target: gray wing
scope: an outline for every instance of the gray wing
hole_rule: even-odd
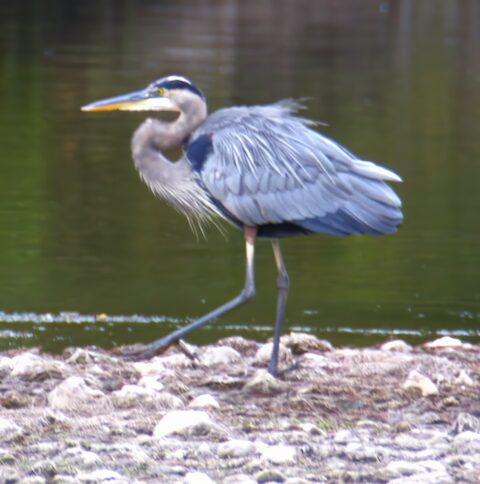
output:
[[[393,232],[402,219],[400,199],[384,181],[402,181],[394,172],[369,162],[360,160],[336,143],[310,128],[311,122],[292,114],[301,107],[297,102],[288,100],[273,105],[222,109],[210,116],[194,134],[194,138],[208,135],[211,145],[208,156],[196,169],[201,181],[214,199],[230,214],[244,224],[257,226],[290,222],[310,231],[342,235],[353,233],[375,233]]]

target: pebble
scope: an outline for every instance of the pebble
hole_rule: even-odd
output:
[[[236,475],[229,476],[224,478],[222,482],[224,483],[222,484],[257,484],[257,480],[250,476],[246,474],[234,474]]]
[[[207,433],[214,427],[214,425],[210,417],[206,412],[197,410],[173,410],[168,413],[159,421],[155,427],[153,434],[154,437],[159,438],[168,436],[172,434],[184,434],[195,435]]]
[[[157,376],[144,376],[139,380],[138,385],[147,389],[149,389],[153,390],[157,392],[161,392],[164,388],[164,384],[158,380]]]
[[[438,395],[439,392],[437,387],[429,378],[415,370],[412,370],[409,374],[406,380],[403,385],[403,389],[407,390],[412,389],[419,389],[423,397]]]
[[[270,363],[273,346],[272,341],[261,346],[257,351],[254,357],[253,362],[254,365],[265,366]],[[293,363],[293,358],[291,350],[284,345],[285,344],[279,343],[279,364],[289,365]]]
[[[395,340],[389,341],[381,345],[380,349],[384,351],[401,352],[408,352],[412,350],[412,346],[406,343],[405,341],[396,339],[398,340]]]
[[[454,447],[458,449],[456,451],[467,454],[476,453],[480,453],[480,433],[469,431],[463,431],[455,436],[453,442]]]
[[[433,472],[444,474],[448,475],[445,467],[442,463],[432,460],[415,462],[400,460],[392,461],[387,464],[384,471],[386,479],[393,479],[399,477],[410,476],[418,474],[423,474]]]
[[[226,346],[215,346],[211,347],[208,347],[200,353],[200,362],[204,365],[208,367],[223,366],[227,366],[234,365],[240,362],[242,358],[240,353],[232,347]]]
[[[448,336],[444,336],[433,341],[425,343],[423,347],[430,349],[439,349],[454,348],[458,348],[464,346],[464,343],[459,339]]]
[[[269,469],[260,471],[254,475],[254,479],[259,483],[280,482],[285,482],[286,478],[284,474],[279,471],[275,469]]]
[[[188,406],[191,408],[220,408],[220,404],[218,402],[212,395],[208,394],[203,394],[196,397],[190,402]]]
[[[285,464],[294,463],[296,456],[296,451],[294,447],[289,446],[282,444],[277,444],[279,445],[267,446],[261,449],[260,450],[262,455],[265,459],[274,464]]]
[[[89,405],[104,400],[105,395],[102,391],[90,388],[81,377],[75,376],[71,376],[57,385],[48,395],[48,402],[50,407],[58,409],[73,410],[80,406]]]
[[[11,372],[11,376],[27,380],[44,380],[50,378],[63,378],[67,372],[67,367],[63,362],[47,359],[33,353],[27,352],[15,356],[11,360],[11,364],[12,368]]]
[[[214,482],[207,474],[200,472],[190,472],[188,473],[187,473],[184,480],[184,484],[215,484],[215,480]]]
[[[328,340],[321,340],[312,334],[296,332],[292,332],[288,335],[282,336],[280,342],[291,350],[293,354],[303,354],[309,352],[328,352],[333,351],[334,347]]]
[[[457,416],[453,428],[456,434],[461,433],[465,431],[470,431],[480,433],[480,419],[468,413],[461,412]]]
[[[152,409],[170,409],[183,407],[183,403],[181,399],[168,393],[160,393],[151,388],[147,388],[136,385],[124,385],[121,389],[112,393],[112,400],[115,407],[125,409],[140,406]]]
[[[274,395],[282,392],[287,390],[288,386],[284,383],[278,380],[265,370],[257,370],[254,374],[244,385],[244,390],[247,392],[254,393],[258,395],[267,396]]]
[[[127,478],[115,471],[107,469],[100,469],[90,472],[85,472],[79,473],[75,476],[77,481],[81,483],[90,484],[94,484],[106,482],[110,484],[119,484],[128,483],[129,481]]]
[[[7,442],[15,440],[19,438],[23,434],[23,430],[20,426],[8,419],[0,417],[0,441]]]
[[[232,458],[245,457],[256,453],[256,447],[254,443],[248,440],[239,440],[233,439],[219,445],[218,450],[218,456],[224,458]]]

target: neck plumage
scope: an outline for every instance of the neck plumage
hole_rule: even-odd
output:
[[[206,103],[200,97],[195,100],[184,104],[180,115],[174,122],[168,122],[149,118],[139,126],[135,132],[131,143],[132,155],[135,167],[142,179],[152,191],[156,195],[163,199],[173,207],[189,217],[193,215],[201,217],[212,210],[211,203],[194,179],[190,165],[183,155],[178,161],[171,161],[164,155],[163,151],[180,145],[205,119],[207,115]]]

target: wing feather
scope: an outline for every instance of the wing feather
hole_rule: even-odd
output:
[[[221,206],[243,224],[260,226],[270,224],[293,223],[307,230],[343,235],[351,233],[375,233],[392,232],[403,219],[400,199],[384,181],[401,181],[400,177],[391,171],[372,162],[360,160],[334,141],[311,129],[312,122],[293,115],[302,106],[291,99],[274,105],[231,108],[220,110],[208,117],[192,136],[193,140],[205,134],[210,136],[213,148],[198,174],[204,186]]]

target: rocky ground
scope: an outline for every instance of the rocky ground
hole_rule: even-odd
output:
[[[204,347],[173,348],[149,361],[127,362],[120,356],[99,349],[69,349],[60,357],[29,349],[6,353],[0,359],[0,483],[96,483],[157,482],[190,484],[280,482],[295,484],[311,482],[469,483],[480,482],[480,347],[446,337],[414,349],[402,341],[392,341],[371,349],[334,349],[329,343],[304,334],[293,334],[282,337],[281,372],[277,380],[264,371],[270,355],[270,344],[261,345],[235,336]]]

